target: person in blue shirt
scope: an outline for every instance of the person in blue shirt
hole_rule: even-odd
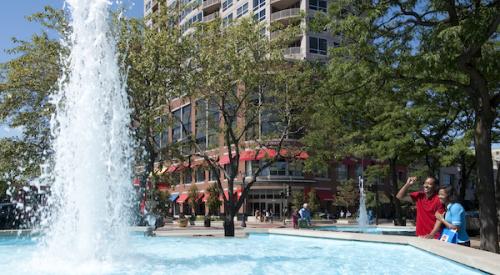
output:
[[[303,204],[303,208],[301,208],[299,212],[301,218],[307,221],[308,226],[311,226],[311,214],[309,208],[308,210],[308,205],[309,204],[305,203]]]
[[[446,212],[444,216],[440,213],[436,212],[436,219],[440,221],[446,228],[457,231],[457,243],[461,245],[468,246],[470,247],[470,240],[467,234],[466,229],[465,210],[461,204],[457,202],[457,197],[455,193],[452,184],[447,186],[441,186],[439,189],[438,196],[442,204],[446,207]]]

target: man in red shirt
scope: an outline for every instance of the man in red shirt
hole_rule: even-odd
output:
[[[435,217],[436,212],[444,213],[444,207],[439,199],[437,195],[437,183],[435,178],[431,177],[427,177],[423,185],[423,191],[412,192],[407,196],[408,189],[416,182],[416,177],[409,177],[405,185],[401,188],[396,197],[400,200],[412,201],[416,203],[416,208],[417,212],[416,219],[416,235],[420,237],[429,238],[435,238],[439,237],[439,231],[441,224]]]

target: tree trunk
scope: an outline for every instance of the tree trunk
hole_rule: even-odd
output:
[[[479,212],[481,225],[480,232],[481,239],[480,242],[480,248],[491,252],[499,253],[497,226],[498,222],[493,173],[493,166],[491,150],[491,127],[493,119],[490,110],[483,110],[476,113],[476,122],[474,135],[475,137],[475,151],[478,173],[478,182]]]
[[[496,198],[497,216],[497,233],[500,234],[500,191],[500,160],[495,160],[497,165],[496,164],[497,169],[496,176],[496,183],[495,194]]]
[[[399,190],[398,185],[398,179],[397,172],[396,168],[397,158],[393,158],[389,160],[390,178],[392,190],[393,205],[395,217],[394,216],[395,221],[395,225],[401,225],[403,224],[401,212],[401,205],[399,200],[396,196]]]
[[[228,213],[226,213],[224,220],[224,236],[229,237],[234,237],[235,235],[234,219],[234,215],[232,215]]]

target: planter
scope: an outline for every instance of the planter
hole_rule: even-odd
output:
[[[179,219],[179,227],[187,227],[188,221],[187,219]]]

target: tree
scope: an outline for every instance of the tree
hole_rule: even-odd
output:
[[[6,52],[15,56],[0,67],[2,74],[0,85],[0,121],[13,128],[22,127],[22,135],[18,141],[10,140],[3,141],[4,150],[15,150],[20,154],[3,154],[4,161],[20,164],[18,159],[21,155],[25,162],[24,167],[18,176],[26,180],[39,175],[40,171],[39,167],[50,152],[50,117],[54,109],[50,101],[50,96],[59,88],[57,82],[61,74],[61,61],[67,51],[62,47],[58,39],[51,38],[45,30],[41,33],[33,35],[30,40],[25,41],[12,38],[16,46]],[[61,38],[65,37],[68,31],[68,26],[66,22],[66,16],[62,10],[56,10],[47,6],[43,12],[36,13],[26,18],[30,21],[38,22],[46,29],[56,32]],[[10,175],[10,172],[0,173],[3,181],[12,181],[8,178],[3,178],[4,175]]]
[[[291,195],[292,199],[291,200],[292,206],[296,208],[297,210],[301,208],[305,201],[304,194],[302,191],[293,191]]]
[[[134,137],[137,143],[136,161],[140,169],[142,187],[146,185],[148,178],[153,174],[159,174],[163,167],[155,167],[155,163],[164,160],[170,159],[173,153],[170,146],[167,146],[168,136],[168,128],[172,123],[168,115],[169,105],[172,99],[182,94],[188,85],[189,66],[184,65],[190,54],[192,44],[188,36],[183,36],[181,26],[167,22],[178,22],[180,15],[177,9],[162,9],[143,19],[128,19],[121,17],[117,22],[119,28],[120,38],[118,42],[118,49],[123,63],[122,67],[124,75],[127,75],[127,91],[132,109],[132,125],[135,133]]]
[[[192,184],[189,190],[188,195],[188,203],[192,210],[192,216],[191,214],[192,220],[196,215],[196,211],[198,207],[198,203],[199,193],[196,184]]]
[[[342,34],[342,41],[346,46],[333,55],[343,53],[352,60],[363,62],[381,74],[380,80],[393,82],[389,87],[408,87],[412,86],[416,89],[436,91],[442,90],[448,93],[459,93],[460,102],[456,104],[465,106],[474,119],[473,125],[475,154],[478,170],[478,192],[480,204],[481,234],[481,249],[498,252],[497,216],[493,178],[491,147],[493,127],[498,121],[498,106],[500,102],[498,65],[499,53],[496,49],[497,31],[500,20],[498,16],[500,7],[500,1],[380,1],[370,2],[353,0],[333,3],[330,8],[330,18],[325,18],[330,29]],[[364,88],[365,82],[359,82],[357,90]],[[371,75],[368,74],[366,80],[371,81]],[[342,51],[350,47],[350,52]]]
[[[206,204],[209,209],[209,215],[213,215],[218,213],[219,209],[222,204],[219,198],[220,198],[220,194],[219,190],[215,184],[213,184],[207,189],[208,193],[208,197],[209,196],[206,202]]]
[[[311,189],[311,190],[308,194],[308,205],[311,212],[312,213],[314,213],[318,211],[319,209],[319,200],[316,194],[316,190],[315,189]]]
[[[348,181],[342,181],[337,187],[337,193],[336,197],[337,203],[338,205],[342,205],[348,208],[355,205],[358,201],[359,197],[359,191],[355,186],[354,181],[350,180],[346,180]]]
[[[198,127],[198,132],[194,135],[183,126],[183,130],[189,137],[180,145],[191,148],[187,158],[201,157],[216,176],[216,183],[220,193],[223,194],[223,181],[227,181],[227,195],[223,195],[224,211],[224,227],[226,236],[234,236],[234,218],[243,204],[248,193],[262,170],[270,166],[278,159],[294,158],[297,151],[284,141],[293,131],[294,94],[301,80],[292,78],[300,75],[295,64],[283,62],[281,47],[279,42],[271,41],[260,32],[263,26],[255,22],[250,18],[243,18],[226,27],[222,26],[220,21],[204,24],[196,29],[193,36],[197,48],[190,61],[194,66],[192,79],[194,84],[187,97],[196,98],[196,112],[201,115],[196,119],[203,123],[207,122],[206,127]],[[248,147],[255,149],[255,159],[261,155],[265,161],[245,176],[241,176],[240,157],[243,150]],[[219,158],[210,149],[223,143],[228,159],[227,163],[221,164]],[[242,196],[238,199],[234,193],[236,181],[241,181]],[[206,138],[210,146],[206,147]],[[208,128],[208,133],[202,130]],[[286,69],[287,75],[283,75]],[[287,147],[287,151],[281,150]]]

